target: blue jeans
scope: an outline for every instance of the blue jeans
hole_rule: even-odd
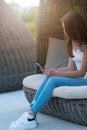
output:
[[[51,76],[53,77],[46,76],[46,77],[37,91],[32,103],[30,105],[31,110],[37,114],[48,101],[50,99],[52,95],[53,89],[59,86],[72,86],[70,87],[74,86],[78,86],[78,87],[80,86],[87,85],[87,78],[69,78],[63,77]]]

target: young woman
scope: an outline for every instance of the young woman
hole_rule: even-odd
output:
[[[10,129],[11,130],[27,130],[38,127],[37,126],[36,115],[48,101],[51,97],[52,95],[53,89],[59,86],[78,86],[87,85],[87,24],[85,20],[80,15],[75,12],[71,11],[72,12],[68,12],[65,16],[62,17],[61,21],[66,41],[67,49],[69,56],[69,63],[67,67],[65,68],[48,69],[44,69],[42,68],[43,73],[47,75],[45,79],[39,88],[32,102],[28,111],[21,116],[23,117],[21,117],[11,124]]]

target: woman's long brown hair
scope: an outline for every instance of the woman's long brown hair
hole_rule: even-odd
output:
[[[67,47],[68,53],[70,57],[73,57],[72,50],[72,41],[76,41],[77,42],[81,45],[83,44],[87,44],[87,23],[85,19],[79,14],[73,11],[71,11],[69,12],[61,18],[61,20],[64,24],[65,32],[67,33],[68,37],[65,36],[66,38]]]

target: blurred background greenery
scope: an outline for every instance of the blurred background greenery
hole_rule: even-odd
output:
[[[24,11],[22,12],[21,17],[23,20],[26,26],[31,33],[32,36],[35,42],[36,42],[37,33],[37,29],[38,15],[38,7],[33,7],[29,9],[30,10]]]
[[[34,0],[34,2],[33,2],[30,0],[4,0],[6,3],[10,5],[17,14],[19,14],[23,20],[26,26],[29,31],[30,33],[31,31],[31,34],[35,42],[36,42],[37,28],[38,16],[38,12],[39,4],[40,0]]]

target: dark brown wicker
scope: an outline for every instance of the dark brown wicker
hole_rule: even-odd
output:
[[[40,64],[44,65],[46,60],[46,56],[48,47],[48,41],[49,37],[60,38],[58,39],[63,39],[63,34],[60,22],[59,21],[60,18],[67,12],[71,10],[74,10],[81,14],[87,18],[87,0],[41,0],[40,2],[39,17],[38,34],[37,41],[38,39],[37,50],[37,60]],[[45,106],[41,111],[41,112],[55,116],[70,121],[84,125],[87,125],[87,99],[76,99],[72,100],[64,99],[57,97],[52,97],[50,101]],[[24,89],[25,95],[28,101],[31,102],[32,99],[36,91],[25,87],[22,89]]]
[[[22,82],[23,78],[27,76],[35,73],[35,47],[34,42],[31,36],[31,35],[26,28],[25,25],[19,16],[14,12],[10,6],[3,2],[5,1],[1,0],[0,3],[0,92],[2,92],[14,90],[22,88]]]

